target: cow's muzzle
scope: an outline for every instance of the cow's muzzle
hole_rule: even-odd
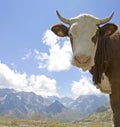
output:
[[[91,56],[79,55],[77,57],[77,55],[73,57],[72,65],[73,63],[73,65],[83,69],[84,70],[88,70],[91,66]]]

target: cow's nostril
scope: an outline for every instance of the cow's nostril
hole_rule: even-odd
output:
[[[75,56],[74,59],[77,63],[81,64],[85,64],[89,62],[91,58],[90,56]]]

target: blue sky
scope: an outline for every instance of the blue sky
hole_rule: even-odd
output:
[[[55,24],[60,22],[56,15],[56,10],[58,10],[64,17],[69,18],[74,17],[82,13],[88,13],[100,18],[103,18],[107,16],[113,11],[115,12],[114,16],[111,22],[115,23],[119,25],[120,23],[120,13],[119,8],[120,2],[116,0],[83,0],[67,0],[63,1],[59,0],[56,1],[44,0],[0,0],[0,88],[13,88],[17,90],[24,91],[32,91],[38,94],[45,96],[57,95],[62,96],[69,96],[76,97],[83,94],[100,93],[96,89],[92,84],[91,77],[88,72],[83,72],[79,69],[72,66],[70,62],[71,58],[71,49],[68,37],[62,39],[55,36],[50,30],[51,25]]]

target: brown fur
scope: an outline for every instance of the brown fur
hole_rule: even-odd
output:
[[[118,29],[114,34],[109,37],[103,37],[99,35],[98,40],[98,45],[95,57],[95,65],[96,66],[92,67],[91,71],[90,71],[93,76],[93,80],[96,85],[100,83],[101,83],[102,73],[104,72],[108,78],[110,82],[111,86],[112,94],[110,94],[110,101],[111,107],[113,111],[113,115],[114,127],[120,127],[120,29]]]

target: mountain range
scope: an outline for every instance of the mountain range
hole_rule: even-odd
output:
[[[82,119],[82,117],[87,115],[91,113],[101,106],[107,102],[108,102],[108,97],[102,94],[96,95],[87,95],[79,96],[78,98],[74,99],[68,97],[64,97],[60,98],[61,97],[51,96],[46,98],[36,94],[32,92],[19,92],[12,89],[0,89],[0,115],[5,116],[9,116],[21,118],[34,118],[32,117],[39,119],[37,118],[50,119],[58,119],[63,121],[68,120],[66,121],[74,120]],[[64,118],[65,116],[66,118],[66,119]]]

